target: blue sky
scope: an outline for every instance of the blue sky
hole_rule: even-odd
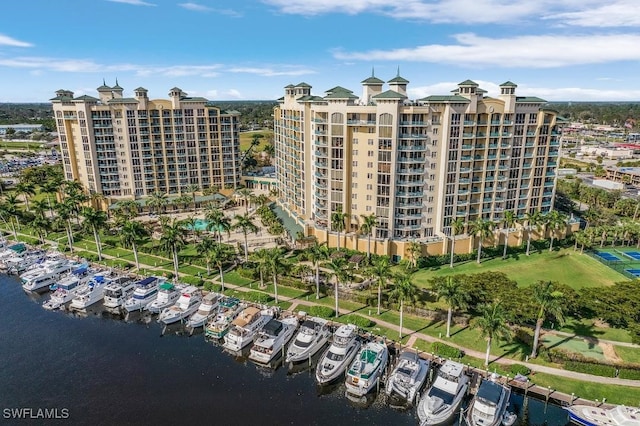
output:
[[[148,89],[150,98],[164,98],[174,85],[191,95],[216,100],[253,99],[275,99],[283,95],[285,85],[305,81],[313,86],[313,93],[318,95],[338,84],[361,94],[361,81],[371,75],[373,67],[376,76],[386,81],[394,77],[399,66],[401,76],[409,80],[409,98],[418,98],[433,94],[447,94],[459,82],[471,78],[495,96],[498,84],[508,80],[518,83],[517,94],[536,96],[549,100],[640,101],[640,0],[161,0],[14,0],[3,2],[3,17],[0,29],[0,102],[43,102],[54,96],[55,90],[63,88],[82,94],[95,95],[104,78],[109,86],[117,79],[128,97],[138,85]]]

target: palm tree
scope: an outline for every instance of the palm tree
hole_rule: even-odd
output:
[[[245,208],[245,214],[248,215],[249,211],[249,203],[254,194],[253,193],[250,189],[247,188],[243,188],[239,190],[238,189],[237,194],[241,196],[244,202]]]
[[[275,303],[279,303],[277,282],[277,278],[278,274],[284,266],[282,249],[278,247],[273,247],[275,248],[267,249],[266,260],[266,265],[268,269],[272,276],[274,288]]]
[[[140,204],[134,200],[124,200],[117,203],[119,207],[127,217],[128,219],[132,219],[138,216],[140,207]]]
[[[188,184],[184,191],[191,194],[191,196],[194,209],[194,213],[196,210],[196,193],[200,191],[200,187],[196,184]]]
[[[376,282],[378,286],[378,294],[377,315],[380,315],[381,309],[381,302],[382,288],[386,287],[388,280],[391,276],[391,268],[390,261],[388,256],[381,256],[375,260],[373,264],[369,268],[369,272],[372,277],[374,277]]]
[[[190,195],[186,194],[182,194],[172,201],[178,206],[182,206],[185,211],[188,210],[188,206],[192,203],[192,198]]]
[[[418,289],[411,279],[410,275],[406,274],[402,274],[396,277],[394,286],[389,297],[400,302],[400,321],[399,338],[402,339],[403,323],[403,309],[405,301],[411,302],[415,301],[417,297]]]
[[[503,252],[503,259],[506,259],[509,240],[510,229],[514,227],[517,221],[517,217],[513,211],[506,211],[503,218],[502,222],[504,227],[505,233],[505,242]]]
[[[30,226],[34,229],[38,236],[40,244],[45,244],[44,237],[47,235],[51,225],[50,221],[43,216],[38,215],[30,222]]]
[[[232,260],[235,255],[235,251],[232,246],[225,244],[217,243],[212,246],[210,250],[212,262],[218,269],[220,277],[221,285],[221,291],[225,292],[224,273],[223,268],[224,264]]]
[[[175,219],[170,223],[164,224],[162,227],[160,242],[161,247],[168,253],[172,255],[174,267],[175,278],[178,279],[179,275],[178,270],[179,265],[178,252],[186,243],[185,236],[186,232],[183,225],[183,222]]]
[[[500,302],[499,301],[490,304],[480,305],[480,316],[473,322],[473,327],[479,329],[482,337],[486,338],[487,342],[487,346],[485,358],[485,366],[488,366],[492,341],[496,338],[503,340],[509,340],[511,337],[511,331],[506,323],[507,319],[505,311]]]
[[[103,204],[104,203],[102,203],[105,199],[104,195],[100,193],[92,191],[89,195],[88,197],[91,204],[94,208],[98,210],[102,210]]]
[[[161,208],[165,208],[168,203],[168,197],[166,193],[156,191],[151,194],[147,200],[146,204],[149,208],[150,212],[154,209],[156,214],[160,213]]]
[[[62,224],[65,229],[67,235],[68,245],[71,253],[73,253],[73,246],[74,242],[72,225],[71,220],[73,213],[71,209],[67,203],[61,202],[54,205],[55,211],[56,209],[57,218]]]
[[[342,207],[343,206],[339,205],[336,210],[336,211],[331,214],[331,226],[332,230],[337,232],[337,249],[340,250],[340,233],[345,230],[345,223],[347,214],[342,212]]]
[[[93,233],[96,245],[98,256],[99,261],[102,261],[102,252],[101,243],[99,235],[99,230],[104,227],[107,221],[107,216],[105,212],[97,210],[91,207],[86,207],[82,209],[81,214],[84,218],[83,223],[83,227],[88,230],[91,230]]]
[[[11,210],[11,206],[4,201],[0,203],[0,219],[6,224],[10,224],[15,239],[17,240],[17,232],[13,220],[14,216],[14,212]]]
[[[240,229],[244,236],[244,246],[245,262],[248,261],[248,241],[247,236],[249,232],[257,233],[259,229],[253,222],[249,215],[245,214],[246,215],[238,215],[234,217],[235,222],[232,226],[232,229]]]
[[[48,180],[40,184],[41,191],[46,194],[50,215],[53,216],[53,206],[51,200],[51,195],[57,193],[60,188],[60,184],[53,180]]]
[[[213,246],[217,243],[214,239],[209,236],[204,236],[196,245],[196,249],[197,253],[203,257],[205,261],[207,270],[207,276],[211,275],[211,264],[213,260],[212,251]]]
[[[536,326],[534,334],[534,338],[531,358],[537,357],[537,351],[540,333],[544,322],[547,317],[551,316],[561,323],[565,322],[563,313],[564,309],[563,297],[563,293],[557,290],[557,285],[549,281],[538,281],[532,286],[533,298],[539,309],[536,319]]]
[[[26,210],[30,212],[29,203],[29,198],[36,194],[35,186],[32,183],[24,181],[26,182],[21,182],[17,184],[15,189],[16,193],[23,196],[23,201],[25,202]]]
[[[446,337],[450,339],[450,331],[452,319],[452,314],[454,309],[466,309],[468,303],[470,299],[470,294],[466,292],[461,281],[457,277],[449,276],[435,281],[434,282],[433,290],[436,291],[437,299],[443,299],[448,306],[447,325]]]
[[[335,316],[338,317],[339,315],[339,287],[340,281],[345,281],[349,279],[350,272],[347,268],[347,261],[343,258],[339,257],[332,260],[325,265],[332,271],[331,275],[335,280]]]
[[[231,224],[229,218],[227,218],[222,210],[211,205],[206,208],[205,214],[205,219],[207,222],[207,230],[214,233],[214,236],[217,235],[219,244],[221,242],[221,235],[224,230],[228,235],[231,228]]]
[[[556,232],[564,226],[566,229],[567,217],[555,209],[548,214],[547,219],[547,226],[551,229],[550,236],[550,241],[549,252],[553,251],[553,245],[554,239]]]
[[[46,200],[34,200],[32,204],[32,207],[34,215],[39,218],[46,219],[45,214],[46,212],[49,208],[47,203]]]
[[[145,238],[149,236],[149,231],[141,222],[133,220],[127,220],[122,226],[120,230],[120,239],[123,246],[127,248],[131,247],[133,251],[136,267],[138,271],[140,268],[138,256],[137,245],[143,242]]]
[[[539,211],[532,213],[526,213],[524,220],[527,223],[528,235],[526,254],[528,257],[530,254],[530,245],[531,241],[532,229],[535,228],[539,233],[541,229],[542,219]]]
[[[376,215],[372,213],[373,214],[367,215],[361,215],[363,222],[361,226],[360,225],[360,230],[362,234],[367,235],[367,257],[370,261],[371,257],[371,238],[374,230],[377,225],[377,219]]]
[[[255,251],[251,254],[252,261],[256,263],[256,270],[258,271],[260,278],[260,287],[263,288],[265,287],[264,278],[264,273],[268,272],[267,267],[268,260],[269,254],[266,248],[262,248]]]
[[[8,193],[4,199],[5,208],[10,217],[11,218],[16,220],[17,229],[20,230],[20,218],[23,214],[22,210],[18,207],[21,202],[16,195],[12,193]],[[14,234],[15,234],[15,227],[14,229]],[[14,235],[17,238],[17,235]]]
[[[492,235],[492,230],[494,226],[494,223],[486,220],[479,216],[475,221],[470,224],[470,233],[474,235],[478,238],[478,246],[477,263],[480,264],[481,255],[483,244],[483,240],[488,237]]]
[[[451,222],[451,247],[450,264],[450,268],[454,268],[455,237],[460,234],[464,231],[465,223],[464,218],[459,217]]]
[[[316,299],[320,299],[320,293],[319,266],[321,262],[329,258],[329,251],[327,245],[324,243],[319,243],[316,239],[311,246],[306,248],[305,252],[303,253],[303,257],[308,260],[311,261],[315,270],[316,298]]]
[[[422,254],[422,244],[416,241],[412,241],[408,243],[407,250],[411,264],[414,269],[418,267],[417,266],[418,260]]]

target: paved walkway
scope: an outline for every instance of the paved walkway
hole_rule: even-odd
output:
[[[632,343],[601,339],[597,337],[589,336],[584,336],[578,335],[574,333],[564,332],[551,329],[543,329],[542,332],[544,333],[548,333],[567,337],[571,337],[587,339],[591,339],[599,343],[604,343],[609,344],[615,346],[620,346],[640,349],[640,345]]]

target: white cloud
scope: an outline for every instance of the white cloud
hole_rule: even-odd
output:
[[[156,4],[146,2],[142,0],[106,0],[111,2],[127,4],[137,6],[156,6]]]
[[[234,89],[230,89],[225,92],[222,93],[223,96],[227,96],[228,97],[224,99],[243,99],[243,96],[238,90]]]
[[[548,16],[545,18],[567,25],[587,27],[612,27],[635,26],[640,26],[640,2],[637,0],[609,0],[605,4],[601,3],[592,7],[583,10],[571,11]]]
[[[22,47],[31,47],[34,45],[33,44],[15,39],[11,37],[1,34],[0,35],[0,46]]]
[[[371,61],[376,60],[397,61],[428,62],[463,66],[512,68],[517,67],[544,68],[623,61],[636,61],[640,59],[640,35],[630,34],[560,36],[548,35],[536,35],[505,38],[489,38],[467,33],[453,36],[457,43],[448,45],[436,44],[390,50],[374,50],[362,52],[346,52],[338,50],[333,53],[337,59]]]
[[[195,3],[189,2],[187,3],[179,3],[178,6],[191,11],[202,12],[209,12],[213,10],[213,9],[207,6]]]
[[[310,74],[314,74],[316,72],[310,69],[302,68],[293,68],[289,69],[285,68],[280,70],[275,70],[271,68],[253,67],[235,67],[228,70],[229,72],[238,73],[245,73],[258,75],[267,77],[278,76],[297,76]]]

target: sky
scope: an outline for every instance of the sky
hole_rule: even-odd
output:
[[[408,80],[409,99],[448,93],[460,82],[471,78],[493,97],[499,93],[498,85],[508,80],[518,84],[517,95],[540,97],[549,101],[640,101],[640,0],[208,0],[13,0],[2,2],[2,24],[0,28],[0,102],[47,102],[58,88],[72,90],[76,96],[87,94],[97,96],[96,88],[104,83],[115,86],[116,78],[128,98],[139,85],[149,90],[149,98],[166,98],[170,89],[177,86],[189,95],[215,100],[274,100],[284,95],[284,85],[306,82],[313,87],[312,93],[319,96],[338,84],[361,95],[361,81],[372,75],[387,81],[399,74]]]

